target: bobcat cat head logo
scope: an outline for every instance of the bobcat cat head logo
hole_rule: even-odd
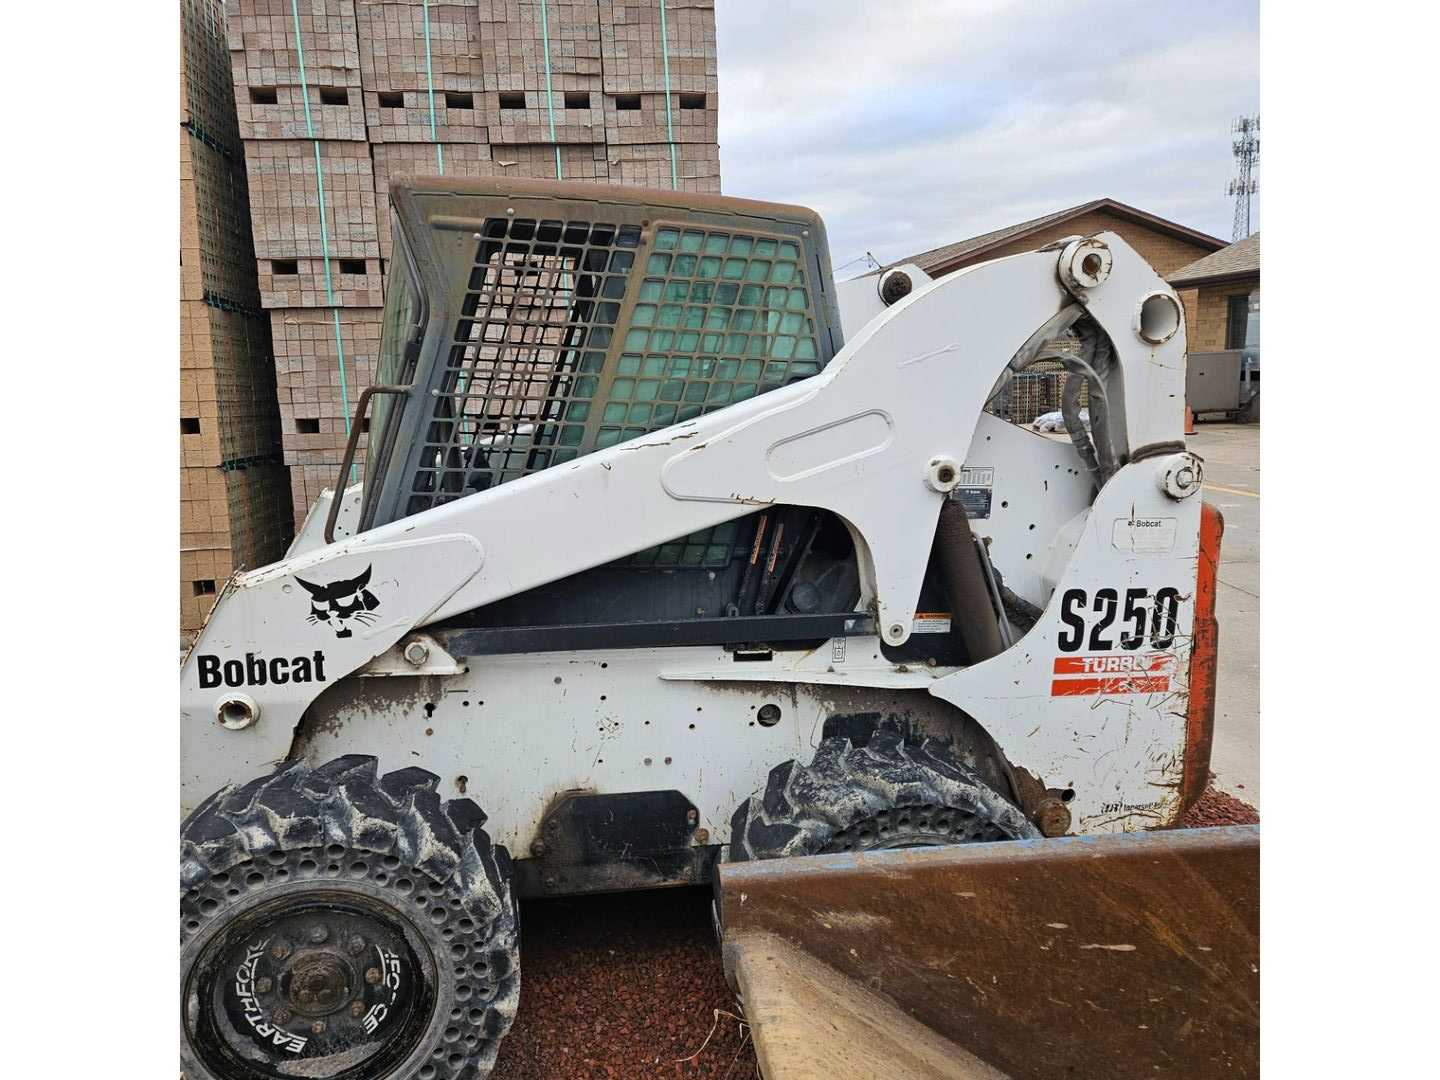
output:
[[[352,637],[351,621],[367,624],[374,620],[374,611],[379,605],[378,599],[367,589],[373,565],[356,577],[327,584],[314,584],[298,577],[294,579],[311,595],[311,612],[306,620],[312,624],[322,622],[330,624],[338,639]]]

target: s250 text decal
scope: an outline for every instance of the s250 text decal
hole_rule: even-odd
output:
[[[1153,592],[1144,588],[1125,589],[1100,588],[1091,595],[1086,589],[1071,588],[1062,595],[1060,613],[1063,626],[1055,642],[1061,654],[1075,654],[1083,650],[1094,655],[1058,655],[1054,660],[1051,696],[1170,693],[1178,659],[1170,651],[1175,640],[1181,594],[1175,587],[1161,587]]]
[[[1073,588],[1063,593],[1059,617],[1065,625],[1058,636],[1057,645],[1061,652],[1127,650],[1137,650],[1147,643],[1154,649],[1169,649],[1174,643],[1181,594],[1175,587],[1162,587],[1152,594],[1146,588],[1128,588],[1122,601],[1118,589],[1101,587],[1091,598],[1085,589]]]

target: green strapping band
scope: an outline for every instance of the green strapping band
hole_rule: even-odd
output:
[[[541,0],[540,4],[542,24],[542,38],[545,68],[547,107],[551,140],[554,145],[557,179],[563,179],[563,172],[561,160],[561,153],[556,134],[553,98],[552,76],[548,38],[548,14],[546,0]]]
[[[667,129],[667,137],[669,145],[671,169],[672,190],[678,190],[677,154],[673,131],[673,117],[671,97],[671,84],[668,59],[668,36],[666,7],[665,0],[660,0],[659,6]]]
[[[317,173],[317,191],[319,199],[319,217],[322,245],[322,254],[327,304],[331,308],[337,352],[343,417],[347,436],[350,432],[351,426],[344,352],[338,309],[335,302],[331,272],[327,222],[325,214],[325,197],[320,142],[315,134],[309,99],[297,0],[291,0],[297,56],[307,130],[312,143]]]
[[[429,115],[432,140],[435,144],[439,175],[444,176],[443,146],[438,141],[431,53],[431,39],[428,9],[428,0],[423,0],[424,35]]]

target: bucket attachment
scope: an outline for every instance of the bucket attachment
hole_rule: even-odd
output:
[[[908,849],[722,864],[717,881],[726,973],[741,996],[766,1080],[830,1080],[948,1078],[1241,1078],[1259,1075],[1259,827],[1239,826]]]

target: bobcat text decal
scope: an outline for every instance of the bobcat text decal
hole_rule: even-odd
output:
[[[215,688],[223,684],[230,687],[326,681],[324,653],[319,649],[309,656],[263,658],[247,652],[244,660],[233,659],[224,661],[216,654],[199,654],[196,659],[200,687],[204,689]]]

